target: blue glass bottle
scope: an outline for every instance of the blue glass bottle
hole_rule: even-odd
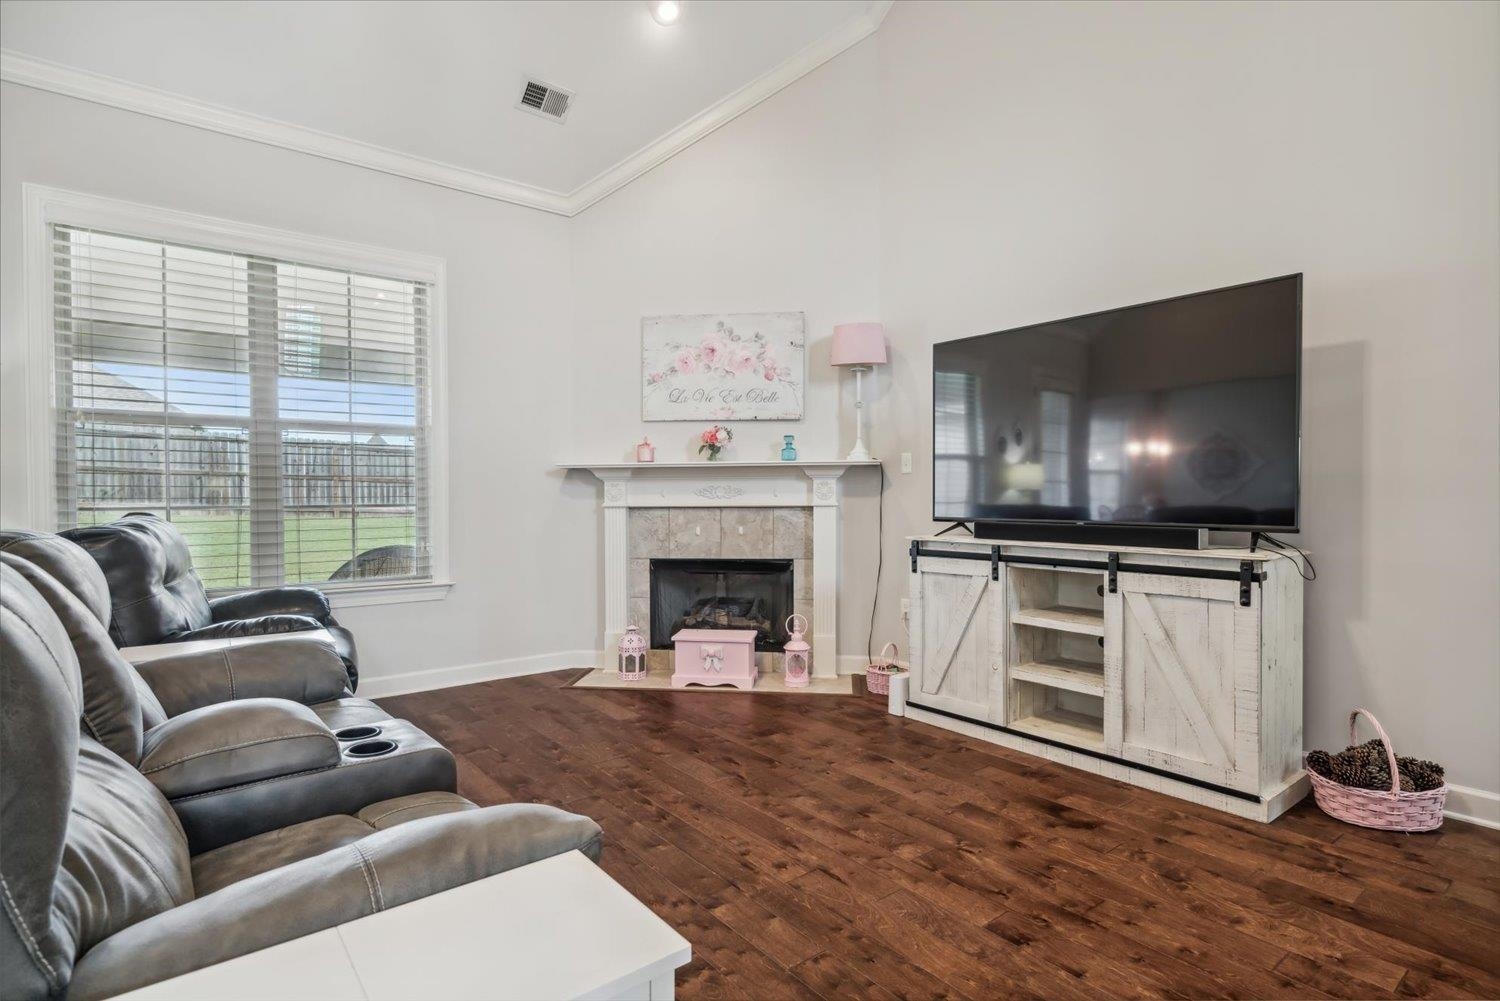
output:
[[[781,461],[793,462],[797,460],[797,451],[794,444],[794,435],[788,434],[784,436],[784,446],[781,451]]]

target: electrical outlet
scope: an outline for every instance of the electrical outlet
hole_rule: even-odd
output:
[[[910,598],[902,598],[900,601],[900,611],[903,616],[909,615],[910,609]]]
[[[910,474],[913,470],[912,454],[909,452],[902,452],[900,458],[900,471],[905,474]]]

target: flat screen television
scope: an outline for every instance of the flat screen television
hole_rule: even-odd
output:
[[[1006,526],[1098,526],[1293,532],[1299,528],[1301,275],[1297,274],[936,344],[933,359],[933,520],[980,523],[975,534],[1004,538]]]

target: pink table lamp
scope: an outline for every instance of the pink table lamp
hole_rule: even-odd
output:
[[[863,440],[865,421],[862,394],[862,376],[875,365],[887,363],[888,358],[882,323],[863,322],[835,325],[830,364],[852,368],[856,378],[856,422],[857,434],[855,446],[846,458],[850,461],[867,461],[872,458]]]

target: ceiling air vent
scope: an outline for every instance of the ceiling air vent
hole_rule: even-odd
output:
[[[564,120],[571,106],[573,93],[533,79],[525,79],[522,95],[517,105],[519,109],[559,122]]]

